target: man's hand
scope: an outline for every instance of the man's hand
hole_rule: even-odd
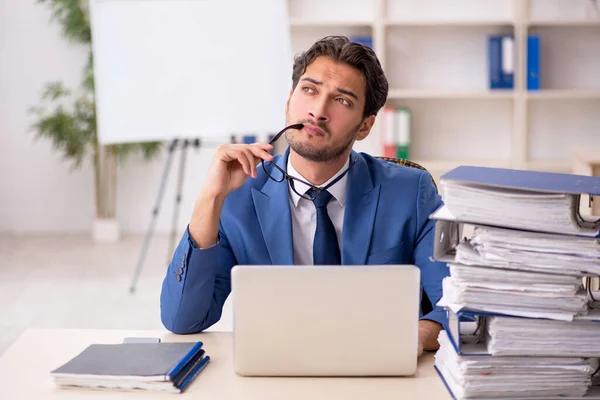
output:
[[[419,357],[423,354],[424,350],[436,350],[439,348],[439,344],[437,340],[439,333],[442,329],[441,325],[435,322],[428,320],[419,320],[418,341],[418,355]]]
[[[214,154],[204,186],[196,202],[191,221],[188,228],[191,237],[199,248],[207,248],[216,244],[218,239],[218,227],[223,204],[227,195],[242,186],[249,176],[256,177],[256,166],[260,160],[272,161],[273,157],[269,152],[274,146],[264,143],[257,143],[253,144],[231,144],[219,146]]]
[[[219,146],[214,154],[202,192],[205,196],[215,198],[223,198],[233,191],[241,187],[249,176],[257,177],[256,168],[258,162],[262,160],[270,161],[274,158],[269,152],[274,146],[263,143],[256,143],[254,144],[229,144]]]

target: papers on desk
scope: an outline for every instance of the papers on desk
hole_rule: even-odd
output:
[[[463,181],[447,180],[442,177],[444,192],[444,200],[453,215],[460,220],[488,225],[506,227],[534,231],[596,237],[600,226],[599,220],[585,219],[579,213],[580,194],[535,191],[531,188],[488,185]]]
[[[59,386],[65,388],[87,388],[109,390],[136,391],[151,391],[177,393],[184,391],[211,359],[202,348],[202,342],[195,343],[138,343],[116,344],[94,344],[89,346],[78,355],[65,364],[51,372],[54,382]]]
[[[443,280],[443,295],[437,305],[445,307],[449,312],[448,325],[439,338],[440,348],[436,357],[436,367],[456,398],[512,398],[589,397],[592,380],[600,354],[600,323],[597,309],[590,310],[591,299],[583,285],[583,277],[600,275],[599,221],[584,221],[579,214],[580,193],[600,193],[600,179],[586,181],[574,175],[473,167],[460,167],[440,177],[446,209],[439,210],[430,217],[436,220],[434,258],[448,263],[451,275]],[[460,323],[466,320],[477,320],[476,329],[463,337]],[[468,227],[473,228],[469,236],[462,237]]]
[[[486,317],[487,345],[488,352],[494,355],[505,355],[509,356],[530,355],[537,356],[600,357],[600,322],[584,321],[575,321],[571,322],[504,317]]]
[[[537,397],[541,398],[560,397],[580,397],[586,394],[591,385],[591,377],[594,370],[588,359],[576,357],[516,357],[494,356],[466,356],[457,354],[445,331],[441,331],[438,338],[440,347],[435,356],[435,366],[450,391],[457,400],[472,398],[518,398]]]
[[[475,267],[457,264],[449,264],[450,276],[443,280],[443,296],[437,304],[447,308],[456,313],[462,310],[468,310],[536,318],[549,318],[570,321],[577,315],[584,315],[588,313],[587,297],[580,278],[566,275],[552,275],[519,271],[499,270],[492,268]]]
[[[600,275],[600,243],[595,239],[513,230],[479,226],[474,228],[474,232],[472,238],[459,244],[456,250],[456,262],[468,265],[479,265],[559,274],[584,275]]]

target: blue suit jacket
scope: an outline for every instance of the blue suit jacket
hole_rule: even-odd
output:
[[[226,198],[220,220],[218,245],[205,249],[197,248],[186,230],[175,252],[163,282],[161,296],[161,318],[165,327],[172,332],[182,334],[200,332],[220,320],[223,305],[231,290],[230,271],[236,264],[294,264],[291,215],[287,181],[278,183],[268,178],[260,165],[255,179],[249,178],[244,185]],[[434,222],[427,217],[442,204],[428,172],[379,160],[367,154],[352,152],[351,157],[357,161],[348,172],[348,189],[342,233],[341,256],[342,264],[364,265],[369,264],[415,264],[421,269],[421,285],[434,306],[442,295],[442,279],[450,273],[446,264],[432,261]],[[435,306],[433,311],[421,317],[442,323],[446,320],[445,311]],[[275,162],[285,170],[289,150],[284,155],[275,157]]]

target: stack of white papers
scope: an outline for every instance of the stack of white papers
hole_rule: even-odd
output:
[[[591,216],[584,220],[579,211],[580,194],[597,189],[597,182],[582,183],[580,177],[519,171],[508,171],[470,167],[461,167],[442,176],[446,212],[436,212],[432,217],[436,221],[436,243],[434,257],[439,261],[449,262],[450,276],[443,280],[443,296],[437,304],[458,314],[449,319],[448,332],[444,331],[439,336],[440,349],[437,353],[435,365],[455,398],[508,398],[531,399],[599,397],[600,387],[591,386],[600,353],[600,308],[596,309],[583,285],[583,277],[600,276],[600,219]],[[477,318],[477,328],[467,336],[463,327],[460,311],[472,313],[465,315]]]
[[[487,227],[476,227],[470,240],[460,243],[456,250],[456,262],[468,265],[478,265],[561,274],[568,274],[581,276],[586,274],[593,275],[600,275],[600,243],[594,239],[569,236],[548,234]]]
[[[533,397],[570,396],[575,397],[585,395],[590,387],[591,383],[591,376],[594,370],[587,359],[574,357],[516,357],[494,356],[461,356],[456,353],[445,331],[441,331],[438,340],[440,347],[435,356],[435,366],[441,375],[456,399],[499,397],[504,398],[514,397],[519,398]]]
[[[588,310],[587,295],[583,288],[581,279],[575,276],[546,274],[471,266],[449,263],[450,276],[443,279],[443,295],[437,305],[446,307],[455,312],[468,310],[535,318],[546,318],[570,321],[577,315],[585,315]]]
[[[579,214],[579,196],[568,194],[561,194],[532,192],[521,190],[461,183],[450,181],[442,181],[445,203],[454,215],[460,220],[476,223],[535,231],[568,234],[579,234],[589,236],[595,236],[599,225],[597,221],[585,221]]]
[[[584,321],[575,321],[571,322],[547,320],[504,317],[489,317],[486,322],[487,334],[487,349],[493,355],[518,355],[584,357],[600,357],[600,322]]]

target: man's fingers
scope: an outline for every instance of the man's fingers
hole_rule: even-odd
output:
[[[253,155],[250,151],[244,151],[243,153],[247,159],[249,164],[249,168],[250,168],[248,175],[252,176],[253,178],[256,177],[256,161]]]
[[[254,143],[252,146],[260,148],[264,150],[269,151],[273,149],[273,145],[267,144],[269,143],[256,142],[258,143]]]
[[[269,152],[257,146],[250,146],[249,149],[256,158],[261,159],[268,161],[272,161],[273,157]]]
[[[243,171],[248,175],[252,174],[251,173],[251,167],[247,156],[244,151],[240,151],[239,153],[238,151],[237,158],[238,162],[242,165]]]
[[[225,162],[238,161],[242,166],[244,173],[255,178],[257,176],[256,169],[257,164],[262,160],[271,161],[274,157],[267,151],[273,148],[272,146],[264,143],[256,143],[258,144],[246,145],[224,145],[219,150],[221,153],[220,159]]]

